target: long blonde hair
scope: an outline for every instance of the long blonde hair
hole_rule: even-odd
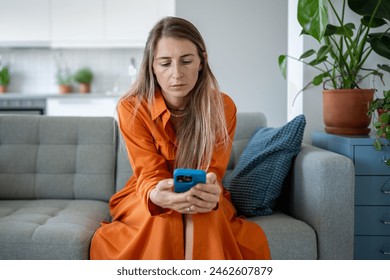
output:
[[[189,40],[196,46],[198,54],[200,58],[202,67],[199,73],[198,79],[194,87],[189,94],[190,97],[186,108],[187,114],[182,119],[179,127],[176,132],[177,140],[177,144],[175,167],[186,168],[194,168],[207,170],[211,162],[212,155],[215,148],[224,148],[227,146],[229,139],[226,122],[223,98],[218,86],[216,79],[209,66],[207,59],[205,43],[200,33],[194,25],[185,19],[174,17],[166,17],[157,22],[150,32],[147,40],[139,73],[135,82],[129,92],[127,92],[121,99],[131,96],[137,96],[139,102],[146,100],[151,107],[154,102],[155,91],[161,89],[153,72],[153,62],[156,45],[162,37],[169,37]]]

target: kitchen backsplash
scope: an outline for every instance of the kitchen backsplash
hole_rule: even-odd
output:
[[[66,49],[32,48],[0,48],[0,56],[4,64],[9,66],[11,77],[11,81],[8,87],[8,92],[28,94],[54,94],[58,93],[58,88],[55,77],[57,69],[57,59],[62,56],[63,67],[68,67],[73,74],[77,69],[84,67],[88,67],[94,72],[94,78],[92,84],[91,93],[104,94],[108,92],[121,93],[127,90],[131,83],[131,78],[129,75],[129,65],[132,61],[135,62],[135,68],[138,69],[142,56],[142,49]],[[73,91],[78,92],[76,83]]]

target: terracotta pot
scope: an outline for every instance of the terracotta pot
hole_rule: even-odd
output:
[[[369,107],[373,100],[374,93],[374,89],[338,89],[334,90],[323,90],[323,117],[325,125],[325,131],[332,134],[351,135],[365,135],[370,132],[370,128],[368,128],[371,122],[371,118],[367,114]]]
[[[80,83],[79,86],[79,92],[82,93],[89,93],[90,91],[90,84]]]
[[[7,86],[3,85],[0,85],[0,93],[6,93],[7,91]]]
[[[62,94],[66,94],[71,92],[72,90],[71,86],[67,85],[59,85],[59,92]]]

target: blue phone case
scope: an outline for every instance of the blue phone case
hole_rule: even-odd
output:
[[[183,192],[187,191],[192,187],[199,183],[205,183],[206,181],[206,172],[202,170],[192,169],[180,169],[180,168],[174,170],[174,191],[177,192]]]

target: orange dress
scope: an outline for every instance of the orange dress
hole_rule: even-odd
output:
[[[171,115],[160,92],[156,92],[155,103],[151,109],[146,102],[141,103],[134,117],[134,111],[135,97],[121,101],[118,107],[119,123],[126,145],[134,175],[130,178],[125,187],[111,198],[110,207],[112,222],[103,224],[96,232],[92,240],[90,255],[91,259],[164,259],[173,260],[184,259],[184,235],[182,214],[172,210],[160,208],[149,201],[149,192],[163,179],[172,178],[175,155],[175,133],[173,127],[169,121]],[[256,224],[236,216],[236,211],[231,202],[229,192],[223,188],[218,206],[212,211],[208,213],[193,214],[193,259],[270,259],[270,253],[266,237],[262,229]],[[230,157],[231,145],[227,151],[220,149],[214,152],[209,172],[214,172],[217,176],[220,186]],[[229,134],[232,139],[236,125],[236,108],[232,100],[224,93],[225,110]]]

